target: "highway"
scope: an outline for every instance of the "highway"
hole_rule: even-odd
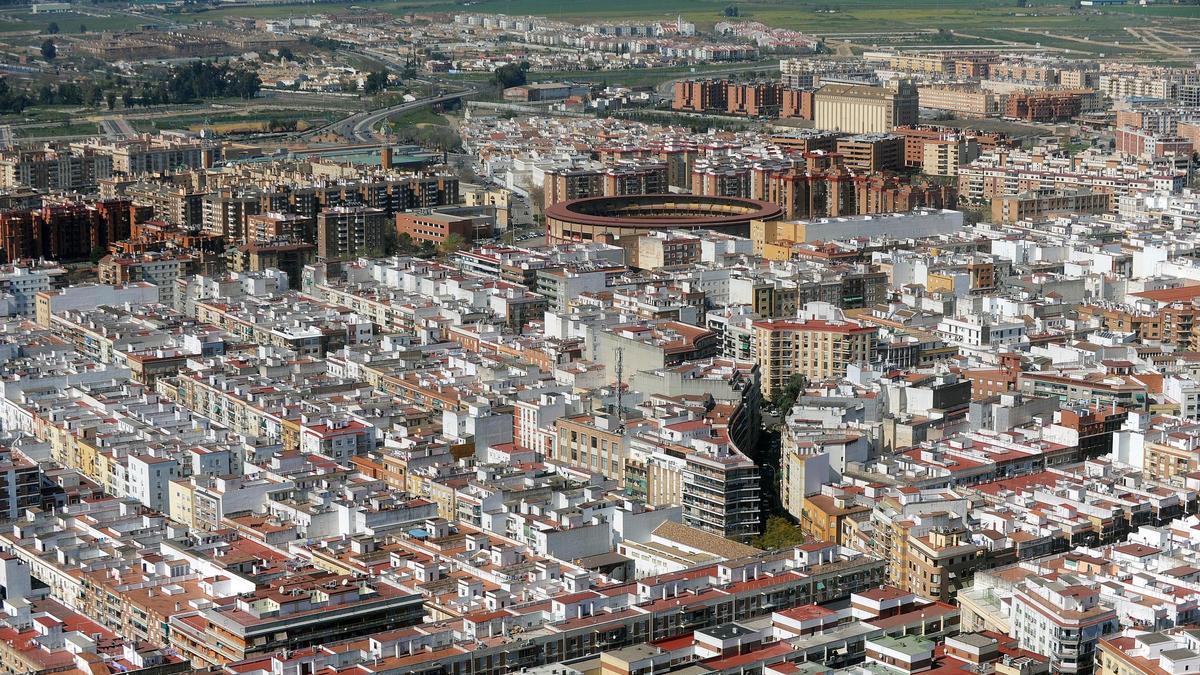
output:
[[[474,93],[474,88],[460,91],[432,97],[427,97],[390,107],[356,113],[333,123],[304,132],[300,135],[309,137],[322,133],[331,132],[364,143],[369,143],[382,140],[374,129],[389,117],[426,106],[458,99]]]

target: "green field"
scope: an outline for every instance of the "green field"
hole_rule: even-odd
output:
[[[0,34],[37,31],[44,34],[52,22],[58,24],[61,36],[78,36],[83,25],[88,33],[107,31],[136,29],[140,24],[151,23],[152,19],[140,18],[111,10],[97,8],[86,13],[71,12],[50,14],[34,14],[27,10],[0,10]]]
[[[64,34],[77,34],[81,23],[91,32],[134,28],[143,23],[176,23],[211,22],[230,17],[270,18],[346,11],[352,8],[380,10],[399,16],[414,12],[462,12],[528,14],[573,20],[670,20],[680,15],[705,29],[724,19],[722,11],[732,5],[738,9],[739,18],[824,35],[844,33],[877,33],[881,35],[854,37],[855,44],[934,45],[977,44],[979,40],[953,35],[891,39],[885,33],[937,28],[1067,49],[1085,54],[1120,55],[1144,50],[1123,28],[1163,26],[1200,29],[1200,6],[1134,5],[1096,9],[1072,10],[1072,0],[1028,0],[1028,7],[1019,7],[1016,0],[604,0],[479,0],[471,3],[449,0],[358,0],[351,2],[281,4],[256,7],[225,7],[214,10],[154,15],[147,8],[128,11],[98,7],[65,14],[31,14],[26,8],[0,10],[0,34],[42,32],[51,21],[57,22]],[[1097,40],[1122,42],[1122,48],[1094,46],[1059,39],[1055,36],[1086,37]],[[1023,32],[1025,28],[1057,34],[1050,37]]]
[[[394,128],[423,125],[449,126],[448,120],[442,115],[437,113],[426,107],[410,111],[394,117],[390,118],[391,124]]]
[[[211,21],[234,16],[266,18],[343,11],[351,7],[376,9],[400,16],[412,12],[462,12],[528,14],[571,20],[670,20],[680,15],[706,29],[724,19],[722,11],[731,5],[737,7],[740,20],[755,20],[774,26],[798,29],[824,36],[845,33],[881,33],[877,36],[855,36],[855,44],[932,45],[978,44],[980,40],[954,35],[892,39],[886,33],[938,28],[1070,50],[1084,54],[1122,55],[1144,50],[1123,28],[1162,26],[1186,27],[1192,24],[1200,31],[1200,6],[1128,6],[1073,10],[1071,0],[1028,0],[1028,7],[1019,7],[1016,0],[610,0],[480,0],[468,3],[439,0],[411,0],[389,1],[360,0],[352,3],[301,3],[248,8],[226,8],[192,14],[166,14],[163,19],[176,22]],[[1122,42],[1122,48],[1096,46],[1060,39],[1059,35]],[[1055,33],[1051,36],[1023,32],[1027,29]]]
[[[167,117],[154,120],[137,120],[131,121],[132,126],[139,132],[176,129],[183,130],[196,130],[207,127],[220,132],[232,127],[252,126],[275,119],[282,121],[305,121],[311,126],[317,126],[343,117],[344,113],[331,111],[280,109],[270,112],[253,112]]]
[[[853,30],[876,31],[919,28],[1032,27],[1076,29],[1083,33],[1090,28],[1119,28],[1125,25],[1138,25],[1156,18],[1200,18],[1200,6],[1163,6],[1106,8],[1102,11],[1071,11],[1069,0],[1029,1],[1029,7],[1020,8],[1014,0],[655,0],[607,0],[601,3],[579,0],[482,0],[467,7],[447,3],[425,2],[389,3],[404,8],[422,7],[431,10],[531,14],[572,19],[668,19],[680,15],[703,26],[722,20],[722,10],[731,5],[738,7],[740,19],[759,20],[774,26],[795,28],[823,33]],[[388,7],[388,3],[367,6]]]
[[[1118,35],[1090,36],[1101,42],[1120,41],[1122,46],[1115,46],[1108,44],[1091,44],[1075,40],[1061,39],[1055,34],[1048,36],[1033,31],[995,30],[985,30],[973,31],[972,34],[1008,41],[1023,42],[1048,48],[1063,49],[1082,55],[1095,56],[1102,54],[1109,56],[1131,55],[1140,51],[1137,47],[1138,42],[1128,34]]]
[[[722,10],[731,5],[738,7],[740,20],[759,20],[774,26],[795,28],[823,33],[852,30],[869,31],[921,28],[1070,28],[1084,32],[1092,28],[1120,28],[1126,25],[1140,25],[1155,19],[1200,19],[1200,6],[1170,6],[1164,5],[1107,7],[1102,10],[1071,11],[1071,0],[1030,0],[1028,7],[1018,7],[1016,0],[604,0],[480,0],[469,3],[440,0],[358,0],[354,2],[294,3],[255,7],[231,7],[185,14],[167,14],[163,17],[180,22],[217,20],[227,16],[267,18],[345,11],[352,7],[378,10],[400,15],[415,12],[461,12],[530,14],[574,20],[597,19],[671,19],[680,15],[705,27],[723,19]],[[7,16],[30,20],[27,28],[38,28],[53,19],[68,33],[80,22],[100,28],[111,22],[122,22],[118,12],[98,8],[95,13],[111,15],[109,20],[72,14],[34,15],[22,10],[0,11],[0,18]],[[123,21],[138,23],[132,14]],[[0,22],[0,31],[12,29]]]

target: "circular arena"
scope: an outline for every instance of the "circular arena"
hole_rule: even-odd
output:
[[[556,203],[546,208],[545,214],[548,240],[552,242],[587,241],[602,241],[612,243],[624,238],[638,237],[661,230],[676,229],[706,230],[748,236],[751,221],[780,219],[783,211],[775,204],[751,199],[700,195],[648,194],[638,195],[591,197]]]

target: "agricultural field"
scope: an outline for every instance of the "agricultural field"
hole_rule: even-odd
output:
[[[157,14],[133,4],[127,9],[99,7],[62,14],[32,14],[26,8],[0,10],[0,34],[41,34],[52,20],[65,35],[77,34],[81,25],[89,32],[133,28],[144,23],[175,24],[218,21],[227,17],[271,18],[344,11],[352,7],[375,9],[400,16],[413,12],[474,12],[540,15],[571,20],[667,20],[679,15],[705,29],[723,19],[723,11],[731,5],[737,8],[740,20],[757,20],[772,26],[798,29],[840,40],[845,34],[856,48],[868,48],[875,45],[932,46],[980,45],[995,40],[1060,49],[1087,55],[1172,54],[1158,41],[1131,33],[1129,29],[1200,31],[1200,6],[1151,5],[1072,9],[1072,0],[1028,0],[1024,8],[1015,0],[743,0],[608,0],[599,3],[588,0],[479,0],[472,2],[445,0],[408,0],[386,1],[361,0],[357,2],[293,3],[254,7],[231,7],[194,12]],[[902,37],[889,37],[887,33],[908,33]],[[1174,35],[1161,35],[1170,44]],[[1187,52],[1177,50],[1174,56],[1184,56]]]
[[[89,9],[85,11],[47,14],[33,14],[27,8],[8,10],[0,10],[0,34],[27,33],[44,34],[51,23],[57,24],[62,35],[79,35],[81,27],[88,33],[105,31],[133,29],[140,25],[154,22],[156,18],[129,13],[119,10],[103,8]]]
[[[824,33],[852,30],[896,30],[908,28],[968,29],[1003,26],[1007,28],[1039,27],[1084,32],[1092,28],[1117,28],[1163,18],[1200,19],[1200,6],[1157,6],[1072,10],[1070,0],[1028,1],[1028,7],[1020,7],[1015,0],[659,0],[652,2],[634,0],[610,0],[600,3],[577,0],[482,0],[466,6],[449,5],[459,11],[534,14],[571,19],[645,19],[668,18],[680,15],[703,26],[722,20],[722,10],[731,5],[738,8],[739,18],[761,21],[770,25]],[[399,4],[451,11],[446,3],[405,2]]]
[[[227,16],[270,18],[347,10],[350,6],[380,10],[400,16],[412,12],[473,12],[541,15],[569,20],[668,20],[680,15],[705,30],[723,19],[723,10],[732,5],[738,9],[738,18],[829,36],[831,40],[847,39],[858,49],[884,45],[920,47],[925,46],[1034,45],[1086,55],[1143,56],[1186,58],[1186,50],[1172,50],[1160,41],[1130,31],[1167,29],[1200,31],[1200,6],[1132,6],[1072,9],[1072,0],[1028,0],[1024,8],[1015,0],[744,0],[609,0],[599,3],[588,0],[479,0],[472,2],[429,0],[369,1],[357,2],[301,3],[253,7],[232,7],[193,13],[160,15],[161,21],[176,23],[218,20]],[[150,14],[130,11],[129,20]],[[1168,46],[1176,36],[1164,34]]]

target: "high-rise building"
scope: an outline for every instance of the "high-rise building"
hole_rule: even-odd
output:
[[[1006,98],[1003,116],[1008,118],[1040,122],[1051,122],[1069,119],[1079,114],[1083,107],[1084,94],[1078,91],[1066,90],[1045,90],[1041,91],[1017,93]]]
[[[224,236],[227,240],[240,241],[246,232],[247,217],[261,213],[262,207],[262,197],[257,191],[245,192],[236,192],[229,190],[205,195],[203,199],[203,228],[206,233]]]
[[[13,150],[0,153],[0,187],[9,188],[26,187],[49,192],[68,192],[81,191],[95,186],[99,181],[109,178],[112,173],[112,159],[109,155],[84,148],[51,148]]]
[[[716,109],[724,110],[727,106],[728,84],[725,80],[684,80],[675,83],[672,108],[676,110],[695,112],[704,112]]]
[[[544,206],[549,206],[560,202],[589,197],[603,195],[603,175],[599,170],[590,168],[570,168],[568,169],[558,169],[546,172],[544,180]]]
[[[1053,579],[1030,576],[1014,589],[1012,597],[1012,634],[1017,637],[1021,648],[1051,656],[1051,673],[1085,675],[1093,671],[1096,646],[1102,636],[1115,632],[1119,629],[1117,612],[1100,603],[1100,591],[1076,577],[1062,573]]]
[[[271,212],[247,216],[244,241],[255,243],[272,242],[278,240],[287,240],[293,242],[304,242],[315,243],[316,229],[315,219],[297,214]]]
[[[838,138],[835,150],[842,155],[844,164],[848,169],[861,173],[899,170],[902,164],[904,151],[904,139],[900,136],[884,133],[870,133]]]
[[[353,259],[361,256],[376,257],[383,254],[385,229],[394,226],[384,210],[366,207],[352,207],[346,206],[323,210],[317,217],[317,232],[318,256],[324,261]]]
[[[95,251],[129,236],[131,224],[129,201],[119,200],[103,200],[93,203],[66,201],[45,204],[42,208],[31,210],[16,210],[0,213],[0,254],[8,261],[24,258],[42,258],[63,261],[85,260]]]
[[[874,355],[878,328],[847,320],[826,316],[806,310],[799,319],[780,319],[754,321],[754,354],[760,368],[764,395],[769,395],[784,388],[793,376],[798,375],[813,379],[845,376],[848,365],[866,365]]]

